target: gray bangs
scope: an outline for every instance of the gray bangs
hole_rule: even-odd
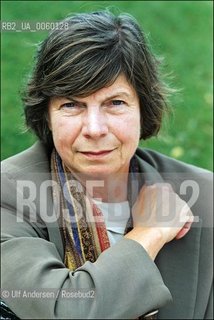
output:
[[[47,97],[56,96],[86,96],[100,89],[113,83],[118,76],[122,71],[127,74],[127,70],[122,70],[125,68],[121,42],[122,33],[120,24],[117,20],[113,22],[109,20],[109,16],[102,15],[102,21],[98,13],[93,15],[93,19],[87,15],[78,15],[71,19],[63,20],[68,23],[68,29],[62,31],[56,30],[52,32],[47,40],[42,45],[38,53],[38,71],[42,72],[42,79],[40,78],[37,89],[41,88],[41,92]],[[115,28],[116,21],[118,26]],[[129,54],[131,57],[131,49]]]
[[[83,97],[91,94],[104,87],[111,85],[122,72],[125,72],[121,57],[121,53],[119,51],[115,52],[114,48],[106,48],[94,50],[94,48],[89,48],[88,52],[82,52],[75,60],[68,52],[62,57],[59,65],[55,67],[51,73],[46,75],[41,85],[41,91],[46,97],[61,96],[68,97],[76,96]]]

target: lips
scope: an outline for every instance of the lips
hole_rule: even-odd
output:
[[[80,153],[86,156],[86,157],[97,158],[106,156],[112,152],[113,151],[115,150],[113,148],[112,150],[108,150],[92,151],[81,151]]]

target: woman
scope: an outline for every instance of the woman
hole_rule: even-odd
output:
[[[164,319],[211,318],[211,295],[212,277],[210,257],[211,231],[211,207],[209,198],[210,182],[210,172],[176,161],[156,152],[138,149],[139,139],[146,139],[158,133],[163,115],[167,108],[166,100],[167,90],[159,78],[156,59],[149,50],[143,33],[134,19],[127,15],[116,16],[106,11],[86,14],[78,14],[68,18],[44,40],[38,51],[36,63],[24,97],[26,124],[38,135],[39,141],[29,149],[3,162],[2,231],[2,275],[3,301],[19,318],[52,319],[95,318],[157,318]],[[192,207],[187,204],[191,199]]]

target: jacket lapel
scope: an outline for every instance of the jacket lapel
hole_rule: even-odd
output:
[[[169,305],[165,306],[159,313],[158,318],[163,319],[193,319],[195,307],[197,291],[198,279],[199,253],[200,249],[201,219],[197,224],[193,223],[192,227],[188,234],[183,238],[179,240],[175,240],[167,244],[160,252],[155,261],[162,276],[164,282],[172,294],[173,302]]]
[[[173,299],[172,303],[159,310],[158,317],[160,319],[193,319],[196,301],[198,278],[199,255],[200,249],[200,241],[202,221],[200,219],[198,223],[193,222],[191,229],[185,237],[179,240],[172,241],[164,246],[157,257],[155,262],[162,276],[164,282],[170,291]],[[140,182],[141,187],[145,183],[150,184],[164,182],[164,180],[157,170],[152,166],[140,158],[139,164],[139,168],[142,175]]]

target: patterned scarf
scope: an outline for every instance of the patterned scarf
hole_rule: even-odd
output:
[[[53,184],[53,199],[56,212],[60,212],[60,229],[65,250],[65,256],[64,263],[69,269],[74,270],[84,264],[86,261],[95,262],[102,251],[103,251],[110,247],[110,244],[103,215],[101,211],[95,204],[91,198],[86,193],[86,189],[71,174],[62,161],[55,149],[54,149],[51,156],[51,168]],[[131,216],[127,224],[125,234],[131,229],[132,221]]]

